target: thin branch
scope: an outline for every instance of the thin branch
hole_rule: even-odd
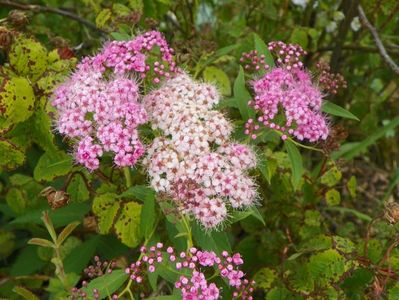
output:
[[[108,33],[96,27],[96,25],[85,19],[69,11],[51,7],[38,5],[34,4],[24,4],[8,0],[0,0],[0,6],[2,5],[22,10],[31,11],[38,13],[51,13],[58,14],[63,16],[74,20],[84,25],[89,28],[102,34],[106,34]]]
[[[369,30],[372,35],[376,45],[380,53],[380,54],[385,62],[395,73],[399,74],[399,67],[391,58],[387,52],[379,36],[377,31],[373,25],[369,22],[361,5],[358,6],[359,17],[363,25]]]
[[[369,46],[364,46],[353,44],[342,45],[342,50],[349,50],[365,52],[378,53],[379,53],[379,49],[377,47]],[[387,45],[386,50],[392,55],[399,55],[399,52],[397,48],[393,45]],[[318,48],[315,52],[320,52],[333,51],[334,47],[329,46],[327,47],[322,47]]]

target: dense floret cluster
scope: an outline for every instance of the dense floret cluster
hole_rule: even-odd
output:
[[[79,69],[75,74],[55,91],[55,97],[53,104],[58,110],[59,117],[57,121],[57,127],[59,132],[77,141],[75,152],[75,160],[90,170],[96,170],[99,166],[99,158],[106,152],[114,153],[114,163],[118,166],[133,166],[143,153],[145,149],[139,139],[137,127],[147,121],[147,115],[143,107],[138,101],[138,86],[136,81],[123,77],[117,76],[109,80],[103,79],[102,74],[93,70]]]
[[[187,213],[193,214],[205,227],[212,228],[220,224],[227,217],[228,205],[237,208],[252,205],[256,198],[256,191],[254,181],[246,174],[246,170],[255,166],[256,160],[254,153],[247,146],[229,142],[232,126],[220,112],[211,108],[219,102],[219,95],[214,86],[207,84],[194,82],[188,75],[183,74],[165,82],[163,86],[144,97],[144,105],[149,115],[153,128],[163,132],[163,136],[157,137],[149,149],[145,160],[151,180],[151,184],[156,191],[167,193]]]
[[[139,77],[144,78],[148,72],[154,72],[153,82],[158,83],[162,77],[168,78],[177,71],[173,58],[173,51],[159,32],[151,31],[138,36],[130,41],[114,41],[105,45],[101,52],[93,57],[87,57],[78,65],[77,70],[65,83],[56,89],[53,104],[58,110],[57,128],[59,132],[76,141],[75,157],[77,162],[82,164],[91,171],[99,168],[99,159],[105,152],[114,153],[114,163],[121,167],[134,165],[144,152],[144,148],[139,139],[137,127],[147,121],[146,113],[139,101],[139,87],[137,81],[131,78]],[[157,47],[159,51],[152,51]]]
[[[271,42],[268,47],[275,58],[275,67],[260,78],[252,82],[252,86],[255,93],[255,98],[248,103],[253,106],[258,114],[257,120],[249,119],[245,126],[245,133],[256,139],[256,131],[260,129],[260,124],[277,131],[281,132],[282,139],[292,136],[301,141],[306,140],[310,142],[316,142],[327,138],[329,131],[326,119],[321,110],[323,94],[318,85],[313,83],[311,75],[304,67],[300,60],[306,53],[300,46],[287,44],[280,42]]]
[[[233,298],[246,299],[251,300],[254,282],[244,278],[245,274],[238,267],[244,263],[239,253],[231,255],[225,250],[219,257],[212,251],[201,251],[193,247],[187,252],[182,252],[178,253],[171,247],[164,248],[163,243],[157,243],[157,245],[149,248],[142,247],[140,259],[128,267],[125,271],[131,277],[129,278],[137,283],[142,283],[145,272],[155,272],[158,264],[167,264],[174,268],[176,272],[181,274],[175,283],[175,287],[181,290],[183,300],[195,299],[202,300],[213,300],[220,299],[221,289],[215,283],[209,282],[206,277],[206,270],[217,270],[221,277],[226,279],[229,285],[234,288]]]

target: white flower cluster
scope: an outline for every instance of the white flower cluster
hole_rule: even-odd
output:
[[[147,167],[151,180],[151,185],[156,191],[165,193],[172,197],[186,212],[192,214],[207,228],[212,228],[220,224],[227,216],[227,205],[236,208],[252,205],[256,198],[256,190],[254,181],[247,175],[246,171],[256,166],[256,158],[253,152],[247,146],[229,142],[232,126],[226,118],[219,112],[211,108],[219,102],[219,95],[214,86],[208,84],[194,82],[187,74],[181,74],[175,78],[167,80],[163,86],[144,97],[144,105],[148,113],[153,129],[163,131],[163,136],[155,138],[147,153],[144,163]]]

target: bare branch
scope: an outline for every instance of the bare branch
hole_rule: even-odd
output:
[[[31,11],[38,13],[54,13],[74,20],[84,25],[89,28],[102,34],[107,34],[106,32],[96,27],[96,25],[85,19],[69,11],[51,7],[38,5],[34,4],[24,4],[8,0],[0,0],[0,6],[6,6],[22,10]]]
[[[378,49],[380,54],[385,62],[395,73],[399,74],[399,67],[391,58],[387,52],[379,36],[377,31],[373,25],[369,22],[361,5],[359,5],[358,8],[359,16],[360,20],[365,27],[369,30],[373,37],[375,43]]]

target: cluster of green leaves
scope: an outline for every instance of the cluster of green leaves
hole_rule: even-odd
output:
[[[29,11],[30,23],[18,31],[10,26],[13,37],[10,47],[0,48],[0,209],[0,272],[5,279],[0,284],[0,297],[28,299],[66,299],[72,287],[87,279],[83,271],[95,255],[118,261],[118,270],[90,281],[87,291],[98,289],[102,299],[117,291],[127,297],[129,289],[137,298],[153,293],[160,299],[181,299],[173,285],[178,275],[166,264],[162,265],[140,286],[132,286],[122,269],[138,255],[138,246],[159,241],[183,251],[192,245],[219,253],[223,250],[240,252],[244,257],[246,274],[257,282],[254,299],[363,299],[373,297],[399,300],[399,252],[396,248],[399,229],[382,218],[384,201],[394,199],[399,179],[398,164],[397,103],[398,84],[379,56],[368,32],[364,28],[354,32],[345,18],[354,18],[347,1],[310,1],[305,8],[280,0],[249,1],[89,0],[80,1],[40,0],[37,4],[70,11],[97,26],[97,30],[61,15]],[[68,152],[71,146],[52,130],[53,109],[50,104],[52,90],[75,66],[77,58],[64,58],[62,51],[65,47],[75,47],[77,57],[92,53],[108,39],[125,40],[137,32],[155,27],[162,30],[176,50],[178,63],[196,78],[216,84],[223,96],[219,108],[235,123],[234,139],[251,144],[258,156],[258,168],[251,173],[258,181],[259,207],[233,213],[224,230],[207,232],[194,222],[181,216],[170,204],[148,187],[145,171],[140,168],[128,171],[133,185],[126,187],[123,171],[113,168],[111,161],[105,158],[99,171],[91,173],[73,164]],[[254,142],[242,133],[245,121],[256,114],[247,104],[251,96],[250,79],[238,62],[241,53],[254,49],[265,55],[269,66],[274,64],[265,42],[279,40],[300,44],[308,50],[307,66],[312,67],[319,58],[330,59],[333,70],[343,72],[349,88],[325,102],[322,110],[348,131],[348,141],[331,153],[326,145],[302,145],[291,139],[282,142],[277,132],[264,129]],[[363,1],[364,10],[381,34],[391,56],[397,58],[397,2],[391,1]],[[54,194],[41,195],[41,191],[49,186],[70,196],[66,207],[51,210],[47,202],[54,202]],[[369,178],[360,174],[377,165],[384,166],[375,176],[384,178],[385,185],[369,187]],[[223,300],[232,298],[226,282],[219,280],[217,284],[223,287]],[[49,229],[42,222],[42,211],[46,211],[54,229]],[[0,9],[0,25],[7,21],[8,8]],[[395,206],[390,206],[390,221],[398,220]],[[143,128],[144,140],[151,140],[153,133]]]

